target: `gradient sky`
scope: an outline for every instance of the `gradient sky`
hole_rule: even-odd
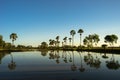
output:
[[[60,40],[62,41],[65,36],[70,37],[70,30],[75,29],[73,30],[79,31],[77,30],[81,28],[84,30],[83,37],[83,38],[88,35],[91,34],[95,34],[93,33],[99,34],[101,40],[100,43],[103,44],[105,35],[112,34],[116,34],[119,38],[120,36],[120,0],[0,0],[0,34],[3,35],[3,39],[7,42],[11,42],[10,38],[9,40],[9,35],[14,32],[15,34],[16,32],[19,38],[15,41],[15,44],[31,45],[35,46],[39,45],[42,41],[44,41],[48,42],[50,38],[51,39],[55,39],[56,36],[60,36]],[[75,43],[76,45],[79,44],[79,36],[78,32],[75,36]],[[118,40],[118,42],[119,44],[120,40]]]

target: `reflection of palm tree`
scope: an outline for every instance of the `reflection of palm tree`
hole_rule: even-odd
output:
[[[60,63],[59,58],[60,58],[59,53],[59,51],[57,51],[56,59],[56,63],[59,64]]]
[[[114,54],[112,54],[112,56],[111,60],[106,62],[107,63],[106,66],[110,69],[116,69],[114,70],[119,69],[120,65],[118,61],[116,60],[115,62]]]
[[[65,53],[64,61],[65,63],[69,63],[67,61],[67,54],[65,50],[65,52],[64,55]]]
[[[71,54],[69,53],[70,56],[69,61],[70,62],[72,62]]]
[[[106,58],[105,59],[109,57],[106,55],[106,53],[104,53],[104,56],[103,54],[102,58]]]
[[[54,59],[54,51],[51,51],[49,54],[50,58],[49,56],[49,59]]]
[[[74,54],[72,50],[73,58],[73,64],[71,65],[71,69],[72,71],[76,71],[77,69],[76,65],[74,63]]]
[[[16,68],[16,64],[13,60],[13,58],[12,54],[10,54],[11,58],[11,63],[8,64],[8,68],[11,70],[14,70]]]
[[[86,71],[85,70],[84,66],[83,68],[82,60],[82,56],[80,52],[79,52],[81,63],[79,70],[82,72]]]

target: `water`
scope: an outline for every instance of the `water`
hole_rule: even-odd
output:
[[[101,53],[89,52],[65,51],[42,51],[44,52],[36,51],[33,51],[29,52],[0,52],[0,80],[38,80],[42,79],[47,80],[85,80],[105,80],[109,79],[110,80],[120,80],[120,75],[119,77],[120,71],[120,65],[119,63],[120,59],[120,55],[116,54],[107,54]]]

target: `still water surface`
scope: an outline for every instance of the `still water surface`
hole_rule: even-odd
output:
[[[89,80],[120,80],[120,63],[119,65],[120,59],[120,55],[116,54],[109,54],[101,53],[89,52],[65,51],[42,51],[44,52],[37,51],[34,51],[30,52],[9,52],[11,53],[5,52],[0,52],[0,80],[28,80],[26,79],[33,80],[38,80],[42,79],[47,80],[82,80],[80,79]]]

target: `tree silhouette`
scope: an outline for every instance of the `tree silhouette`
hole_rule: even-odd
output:
[[[114,45],[115,42],[116,44],[118,39],[117,35],[113,34],[111,35],[106,35],[105,38],[104,37],[106,44],[107,42],[111,45],[109,46]]]
[[[72,38],[69,38],[69,44],[71,47],[71,42]]]
[[[76,34],[75,30],[71,30],[70,33],[70,34],[72,37],[72,46],[74,46],[74,35]]]
[[[65,45],[67,45],[67,37],[65,37],[63,38]]]
[[[79,28],[78,33],[80,33],[80,48],[81,46],[82,37],[81,37],[83,32],[84,32],[81,28],[80,30]]]
[[[49,39],[49,44],[50,46],[54,46],[55,44],[55,40]]]
[[[42,42],[40,48],[45,49],[47,49],[48,45],[46,42]]]
[[[94,42],[96,46],[99,41],[100,41],[99,36],[100,35],[94,34],[91,35],[89,35],[85,37],[83,41],[84,45],[87,45],[89,47],[93,47],[93,44]]]
[[[12,39],[12,43],[14,46],[14,41],[15,41],[17,37],[18,39],[18,37],[16,33],[12,33],[11,35],[10,33],[10,39]]]
[[[58,35],[56,38],[57,47],[59,47],[59,42],[60,44],[59,39],[60,37]]]
[[[2,46],[3,40],[3,36],[1,34],[0,36],[0,49]]]
[[[99,36],[100,35],[95,34],[91,35],[93,36],[93,41],[97,47],[97,43],[100,41]]]

